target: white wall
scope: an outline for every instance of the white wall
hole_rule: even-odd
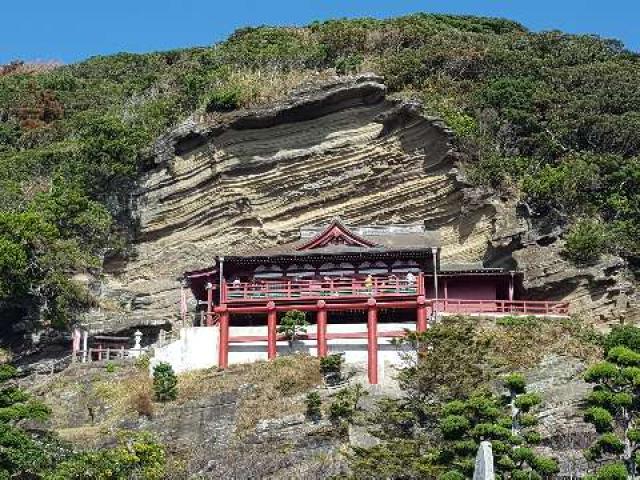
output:
[[[367,338],[358,338],[356,339],[332,339],[327,341],[329,353],[345,353],[345,364],[361,366],[366,369],[368,356],[367,343]],[[229,349],[229,364],[249,363],[261,360],[267,360],[267,345],[266,341],[255,342],[231,343]],[[381,381],[384,375],[384,365],[400,366],[406,353],[391,344],[391,338],[379,338],[378,345],[378,354],[379,376]],[[329,323],[327,327],[327,333],[361,332],[367,333],[367,323],[349,324],[333,324]],[[257,327],[230,327],[230,336],[267,336],[267,326],[259,326]],[[392,331],[415,330],[415,321],[406,323],[378,323],[378,333]],[[313,356],[317,356],[317,340],[296,340],[293,352],[303,352]],[[277,355],[283,355],[292,354],[287,341],[277,341]],[[307,329],[307,333],[316,334],[316,325],[310,325]]]
[[[176,373],[218,366],[219,329],[216,327],[189,327],[180,329],[180,336],[178,340],[161,347],[154,348],[154,356],[150,362],[151,373],[155,365],[161,362],[166,362],[171,364]]]
[[[190,327],[180,329],[180,339],[162,347],[156,348],[154,356],[150,363],[150,369],[159,362],[169,362],[177,373],[218,366],[219,328],[215,327]],[[333,339],[327,341],[329,353],[344,353],[346,365],[356,365],[366,369],[368,355],[366,337],[355,339]],[[229,365],[267,360],[267,340],[255,342],[229,343]],[[382,382],[384,375],[384,365],[400,366],[407,352],[391,344],[392,338],[379,338],[378,349],[379,378]],[[313,356],[317,355],[317,340],[297,340],[292,353],[287,341],[277,341],[277,355],[286,355],[296,352],[304,352]],[[267,336],[267,325],[254,327],[230,327],[230,336]],[[367,323],[350,324],[328,324],[327,333],[361,332],[367,333]],[[415,321],[406,323],[378,323],[378,333],[392,331],[415,330]],[[316,326],[312,325],[307,328],[307,333],[316,334]]]

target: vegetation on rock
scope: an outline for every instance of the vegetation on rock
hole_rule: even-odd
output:
[[[369,417],[367,424],[371,432],[380,439],[381,444],[368,448],[353,448],[350,454],[351,473],[347,476],[352,479],[377,478],[399,479],[408,478],[471,478],[474,460],[481,439],[491,440],[496,461],[495,468],[502,478],[551,478],[558,470],[558,461],[540,454],[535,448],[542,438],[536,427],[536,408],[543,403],[539,393],[527,392],[525,376],[513,372],[536,365],[542,355],[554,352],[582,356],[590,361],[599,356],[598,337],[586,333],[575,321],[562,327],[567,329],[564,334],[559,333],[559,325],[546,321],[506,321],[501,324],[481,323],[476,318],[445,318],[424,333],[407,335],[406,342],[413,347],[418,355],[417,360],[401,371],[400,379],[404,395],[396,399],[383,399]],[[554,343],[569,335],[577,342],[571,346]],[[508,391],[502,396],[498,384]]]
[[[344,361],[344,356],[341,354],[330,354],[320,359],[320,368],[327,385],[333,385],[337,384],[343,380],[342,369]]]
[[[143,478],[151,480],[163,478],[165,470],[165,458],[164,449],[147,433],[122,432],[117,447],[106,450],[84,450],[77,452],[68,444],[59,440],[55,434],[49,432],[40,425],[32,423],[30,428],[28,422],[40,422],[48,419],[51,412],[42,402],[35,400],[26,392],[18,387],[12,380],[16,373],[16,369],[4,363],[0,368],[0,478],[27,478],[37,480],[70,480],[109,479],[124,480],[132,478]]]
[[[317,391],[312,391],[307,394],[305,398],[306,410],[306,416],[310,419],[315,421],[318,420],[322,417],[322,413],[321,409],[322,403],[321,397]]]
[[[515,418],[502,398],[482,391],[462,400],[455,400],[445,404],[440,411],[438,426],[443,439],[433,451],[433,464],[443,466],[449,475],[458,474],[467,477],[473,476],[474,461],[480,440],[489,440],[492,444],[496,473],[503,478],[521,479],[526,478],[547,478],[557,472],[557,464],[553,459],[536,454],[532,447],[539,442],[540,436],[532,427],[536,424],[536,417],[530,413],[533,405],[540,402],[539,398],[534,402],[530,401],[531,394],[522,393],[516,397],[515,402],[522,414]]]

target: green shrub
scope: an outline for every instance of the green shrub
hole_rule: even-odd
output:
[[[137,368],[144,371],[149,371],[150,357],[148,353],[143,353],[135,359],[135,364],[136,368]]]
[[[344,362],[343,354],[331,354],[320,359],[320,368],[326,383],[329,385],[335,385],[342,381],[342,366]]]
[[[640,354],[624,346],[620,345],[612,348],[608,351],[607,356],[607,360],[616,364],[624,366],[640,366]]]
[[[107,362],[105,366],[105,369],[107,373],[115,373],[116,369],[116,365],[112,362]]]
[[[227,88],[214,91],[208,97],[206,102],[205,111],[210,112],[227,112],[238,108],[240,101],[240,91],[236,88]]]
[[[358,69],[365,58],[361,55],[347,55],[349,56],[339,58],[336,60],[335,65],[336,72],[339,74],[348,74],[357,72]]]
[[[606,250],[606,243],[607,241],[604,228],[600,222],[589,220],[581,220],[572,226],[567,235],[565,240],[564,253],[569,259],[578,264],[588,264],[596,262]]]
[[[515,399],[515,406],[523,412],[528,412],[532,408],[542,402],[542,399],[540,395],[536,393],[525,393],[518,395]]]
[[[513,373],[506,376],[503,381],[506,387],[512,392],[516,394],[520,394],[525,392],[526,386],[526,381],[523,375],[518,373]]]
[[[540,319],[534,316],[507,315],[507,316],[496,318],[496,324],[501,326],[508,327],[533,327],[539,323]]]
[[[613,417],[610,412],[603,408],[599,407],[590,407],[585,413],[584,417],[586,422],[592,423],[598,432],[605,432],[611,430],[612,426]]]
[[[469,421],[466,417],[458,415],[450,415],[444,418],[443,418],[440,424],[440,428],[445,439],[455,439],[459,438],[469,429],[471,425]]]
[[[171,365],[162,361],[153,368],[153,386],[156,400],[159,401],[164,402],[176,399],[178,394],[177,387],[177,378]]]
[[[340,373],[343,365],[344,361],[343,355],[339,354],[331,354],[320,359],[320,364],[321,372],[324,374]]]
[[[452,470],[445,473],[438,477],[439,480],[465,480],[465,477],[466,478],[464,474],[456,470]]]
[[[613,463],[602,466],[598,471],[596,475],[596,480],[627,480],[628,474],[626,467],[621,463]]]
[[[164,478],[166,461],[164,449],[147,433],[126,433],[120,435],[118,445],[110,449],[83,452],[74,454],[57,465],[54,471],[44,477],[48,480],[77,480],[100,479],[120,479],[139,478],[149,480],[159,480]]]
[[[329,416],[331,421],[337,424],[343,424],[352,422],[356,414],[360,410],[359,403],[363,396],[368,394],[359,383],[354,386],[342,389],[335,396],[329,408]]]
[[[318,392],[315,391],[307,393],[305,400],[306,408],[306,416],[314,421],[320,419],[322,415],[321,410],[321,398]]]
[[[630,325],[616,325],[612,329],[605,338],[603,344],[604,344],[605,354],[607,353],[613,348],[617,346],[624,346],[636,352],[640,352],[640,328]]]

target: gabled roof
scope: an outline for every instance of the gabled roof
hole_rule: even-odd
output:
[[[248,250],[239,254],[226,256],[226,260],[251,257],[285,256],[291,257],[348,254],[377,254],[395,252],[412,252],[423,251],[430,255],[432,247],[440,247],[441,243],[439,233],[435,231],[425,231],[422,224],[402,225],[373,225],[354,227],[347,227],[341,220],[335,218],[325,227],[305,227],[301,232],[301,238],[293,242],[276,245],[256,250]]]
[[[339,245],[347,247],[367,247],[371,248],[379,245],[356,234],[343,224],[339,218],[334,218],[325,229],[309,240],[296,248],[297,251],[311,250],[334,245]]]

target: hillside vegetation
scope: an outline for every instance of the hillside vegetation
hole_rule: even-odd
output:
[[[465,159],[468,178],[477,184],[521,196],[533,214],[567,227],[567,253],[575,262],[592,263],[604,252],[619,254],[637,264],[640,247],[640,58],[615,41],[553,32],[533,34],[515,22],[498,19],[419,14],[386,20],[337,20],[296,28],[263,27],[240,30],[216,46],[139,55],[123,54],[96,58],[43,72],[7,67],[0,78],[0,307],[6,327],[25,317],[38,318],[63,328],[78,311],[91,303],[91,295],[70,279],[73,272],[99,268],[105,255],[126,255],[135,232],[129,196],[138,174],[149,166],[149,147],[157,136],[194,112],[207,115],[276,100],[298,85],[329,75],[372,70],[383,75],[392,93],[422,100],[426,113],[442,116],[455,132]]]

